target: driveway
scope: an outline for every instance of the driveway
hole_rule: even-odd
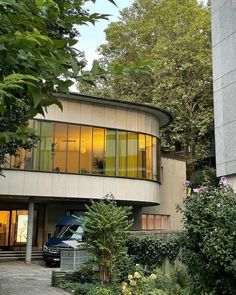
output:
[[[51,287],[51,278],[52,270],[58,270],[58,268],[50,268],[46,267],[41,263],[33,263],[28,265],[21,261],[17,262],[0,262],[0,294],[3,295],[66,295],[71,294],[66,291]]]

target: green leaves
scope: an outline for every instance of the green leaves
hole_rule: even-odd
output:
[[[171,238],[167,240],[162,240],[155,236],[150,236],[140,237],[130,236],[127,241],[126,244],[128,248],[128,254],[133,258],[135,263],[141,265],[150,272],[151,272],[158,267],[160,267],[163,263],[166,257],[172,262],[175,260],[180,251],[180,244],[178,240],[178,236]]]
[[[82,69],[85,64],[84,56],[79,50],[74,48],[77,42],[76,38],[80,34],[75,25],[94,23],[98,20],[109,17],[104,14],[90,14],[83,9],[84,1],[77,0],[73,1],[62,0],[58,1],[54,0],[39,0],[33,1],[23,0],[19,1],[11,0],[0,1],[1,32],[0,33],[0,111],[1,115],[0,130],[0,166],[4,161],[5,154],[9,153],[12,155],[16,152],[18,147],[24,147],[29,148],[33,146],[34,136],[31,132],[22,132],[27,125],[29,120],[39,113],[43,115],[47,109],[51,104],[57,104],[62,110],[62,104],[51,94],[58,91],[65,93],[69,93],[69,88],[75,81],[79,81],[83,78]],[[101,75],[102,69],[96,64],[91,75],[99,73]]]
[[[87,211],[84,218],[85,222],[85,231],[87,238],[87,244],[91,252],[95,257],[98,264],[100,268],[100,278],[103,283],[109,282],[111,279],[111,268],[115,258],[124,248],[125,244],[125,239],[126,235],[132,224],[132,221],[128,221],[128,217],[131,213],[131,207],[122,207],[117,205],[112,196],[106,196],[102,201],[96,202],[92,202],[90,206],[86,206]]]
[[[193,282],[193,287],[199,288],[199,286],[206,291],[212,292],[212,294],[227,294],[231,295],[235,294],[236,286],[236,275],[235,271],[236,251],[236,199],[233,190],[228,186],[222,186],[218,188],[210,187],[205,191],[193,194],[184,201],[184,208],[181,210],[184,216],[184,227],[185,231],[182,242],[182,250],[183,260],[191,271]]]
[[[100,64],[108,67],[109,73],[106,79],[97,78],[93,81],[99,89],[85,85],[81,88],[83,92],[140,102],[153,104],[170,112],[174,118],[173,124],[163,130],[162,139],[162,148],[167,152],[175,152],[186,157],[190,163],[209,155],[213,133],[213,98],[212,87],[210,21],[210,11],[195,1],[165,0],[161,1],[147,0],[136,0],[134,4],[121,12],[121,18],[116,22],[111,23],[106,30],[106,43],[100,46],[99,51],[101,57]]]

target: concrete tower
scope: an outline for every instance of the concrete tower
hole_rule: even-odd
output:
[[[212,38],[213,58],[214,104],[215,129],[216,151],[216,160],[217,176],[227,176],[230,183],[236,192],[236,0],[212,0]]]

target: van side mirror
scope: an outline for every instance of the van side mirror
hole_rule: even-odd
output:
[[[48,233],[48,240],[51,236],[51,233]]]

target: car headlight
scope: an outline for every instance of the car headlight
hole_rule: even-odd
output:
[[[43,250],[44,252],[48,252],[48,247],[45,245],[44,244]]]

